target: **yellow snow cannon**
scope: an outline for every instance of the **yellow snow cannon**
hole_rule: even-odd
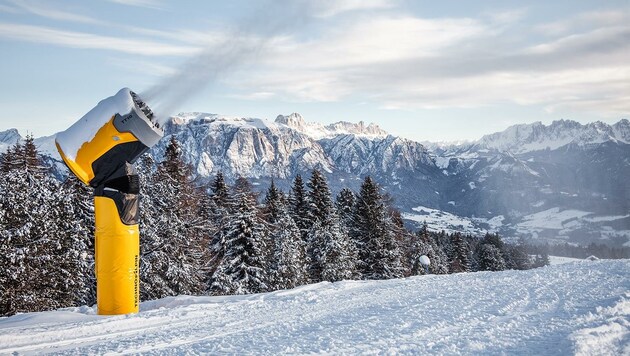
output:
[[[163,136],[163,130],[155,120],[152,112],[144,102],[133,92],[127,88],[123,88],[115,95],[103,100],[68,129],[57,134],[56,141],[57,148],[66,165],[82,182],[94,188],[95,227],[95,258],[97,285],[97,307],[99,315],[113,315],[137,313],[139,309],[139,181],[137,173],[132,165],[139,156],[157,143]]]

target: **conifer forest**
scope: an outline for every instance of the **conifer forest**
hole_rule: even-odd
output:
[[[344,189],[333,195],[323,174],[314,169],[309,177],[295,176],[290,191],[281,191],[273,182],[261,193],[255,192],[248,180],[239,177],[230,185],[219,172],[209,184],[196,183],[190,168],[182,159],[178,141],[171,139],[162,160],[158,163],[149,155],[144,155],[137,163],[142,188],[141,213],[140,292],[142,301],[177,295],[228,295],[267,292],[323,281],[392,279],[416,275],[523,269],[541,266],[550,263],[544,249],[532,257],[523,245],[506,245],[498,235],[473,236],[432,232],[425,224],[419,231],[410,231],[404,227],[400,213],[391,204],[391,200],[369,176],[365,177],[359,191]],[[0,316],[95,303],[93,193],[72,176],[62,181],[52,175],[39,156],[31,136],[22,143],[17,143],[0,156]],[[427,256],[431,262],[428,266],[420,264],[420,256]]]

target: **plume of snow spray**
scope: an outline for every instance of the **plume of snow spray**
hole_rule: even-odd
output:
[[[308,17],[309,10],[307,1],[266,1],[236,25],[223,40],[205,48],[202,52],[185,63],[178,71],[142,93],[141,97],[150,103],[160,123],[164,124],[172,114],[194,94],[211,85],[230,72],[245,64],[255,61],[276,36],[296,26],[304,26]]]

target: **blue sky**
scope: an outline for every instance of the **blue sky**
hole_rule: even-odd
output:
[[[341,120],[374,122],[392,133],[418,140],[443,141],[474,139],[517,123],[548,122],[562,118],[588,122],[598,120],[611,123],[630,116],[630,1],[428,1],[396,0],[168,1],[162,0],[20,1],[0,0],[0,130],[14,127],[41,137],[65,129],[101,100],[126,86],[145,95],[150,105],[160,112],[200,111],[235,116],[253,116],[272,120],[279,114],[300,113],[309,121],[328,123]]]

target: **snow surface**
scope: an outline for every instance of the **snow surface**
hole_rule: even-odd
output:
[[[561,210],[557,207],[536,213],[524,216],[523,221],[517,225],[517,228],[522,229],[534,230],[541,229],[549,229],[560,230],[566,227],[566,225],[574,221],[578,221],[579,219],[591,214],[593,213],[573,209]]]
[[[628,355],[630,349],[630,260],[611,261],[581,261],[526,271],[482,272],[451,275],[432,275],[385,281],[348,281],[310,285],[290,290],[247,296],[213,297],[174,297],[142,303],[140,314],[108,317],[94,315],[94,309],[86,307],[61,309],[57,311],[23,314],[0,319],[0,354],[68,353],[72,354],[135,353],[202,354],[309,354],[316,353],[339,354],[379,353],[396,354],[521,354],[586,355],[595,354]]]
[[[437,209],[421,206],[412,209],[414,213],[401,213],[402,219],[413,221],[420,225],[426,222],[428,230],[438,232],[444,231],[447,233],[461,232],[476,235],[483,235],[489,231],[478,226],[479,223],[488,223],[491,232],[495,232],[497,228],[502,225],[503,216],[499,216],[489,220],[481,218],[469,218],[460,216],[444,211]],[[455,202],[448,202],[452,205],[455,205]]]
[[[100,128],[106,124],[111,119],[114,114],[118,113],[122,115],[129,113],[134,106],[129,88],[123,88],[114,95],[99,102],[96,106],[70,127],[66,130],[57,134],[56,139],[64,153],[70,160],[75,160],[77,152],[84,143],[89,142],[94,138]]]
[[[584,259],[575,258],[558,256],[549,256],[549,261],[551,265],[556,265],[575,262],[584,261]]]

